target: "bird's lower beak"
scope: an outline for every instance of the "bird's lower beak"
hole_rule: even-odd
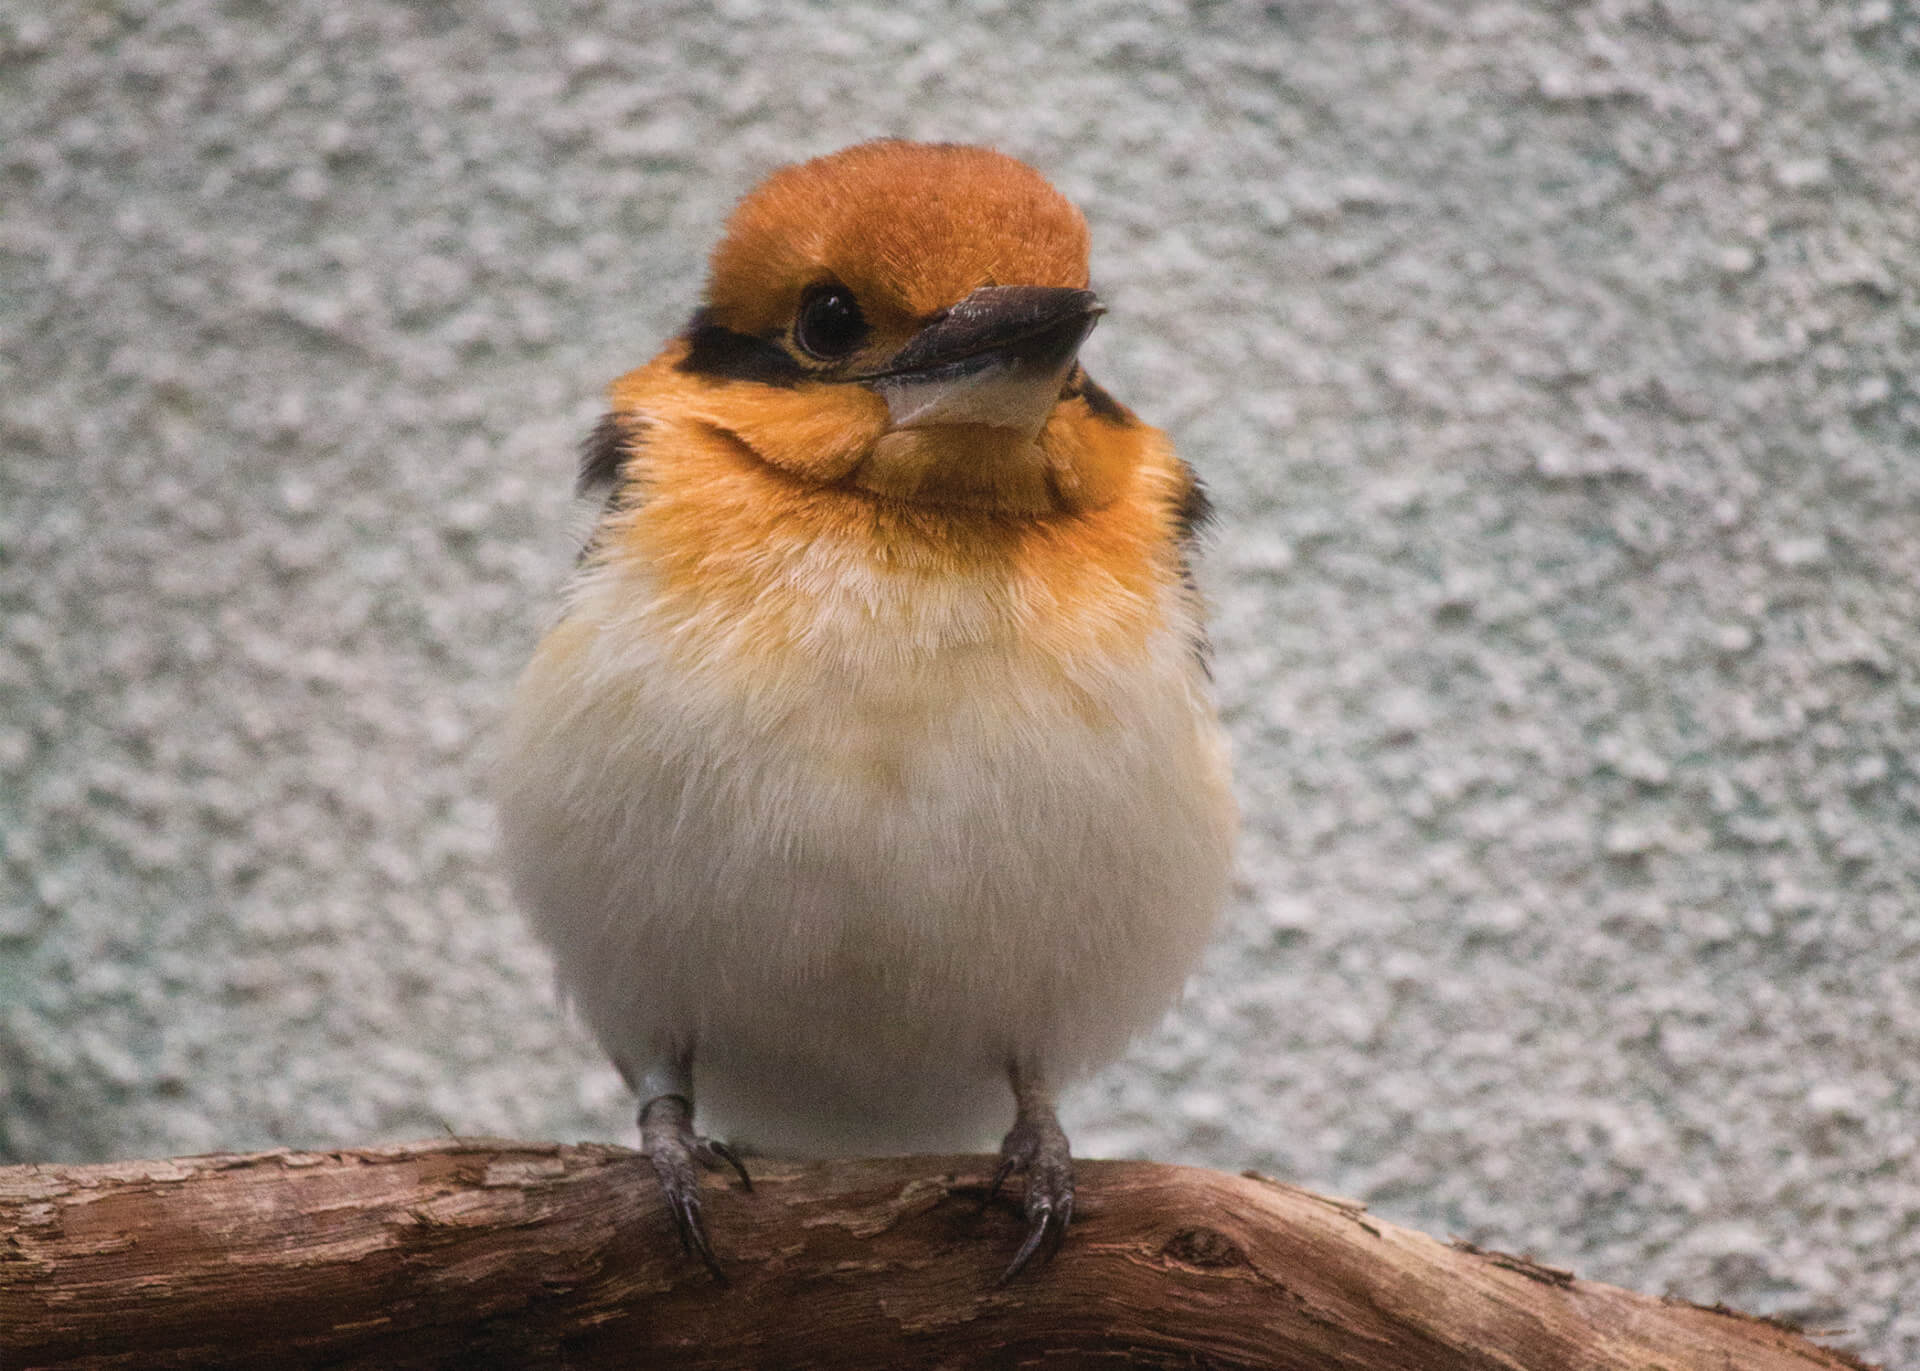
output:
[[[1090,290],[1056,287],[990,286],[979,288],[920,330],[883,370],[861,378],[887,402],[891,430],[967,424],[1014,430],[1032,438],[1045,425],[1081,344],[1104,309]]]

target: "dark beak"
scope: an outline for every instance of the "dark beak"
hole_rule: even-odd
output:
[[[1084,289],[1024,286],[990,286],[977,289],[921,329],[881,370],[858,377],[887,400],[894,429],[970,422],[1037,434],[1057,401],[1059,389],[1081,346],[1103,309],[1094,293]]]

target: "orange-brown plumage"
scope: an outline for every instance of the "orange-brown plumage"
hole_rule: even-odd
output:
[[[646,441],[634,445],[623,474],[635,491],[627,509],[607,521],[596,557],[649,566],[693,621],[749,630],[748,640],[776,652],[796,641],[812,606],[780,592],[787,566],[769,549],[830,546],[867,565],[876,578],[956,578],[998,586],[1020,629],[1066,657],[1139,648],[1164,620],[1158,589],[1180,582],[1178,511],[1189,497],[1193,479],[1158,431],[1139,424],[1119,429],[1077,401],[1063,403],[1038,440],[1049,473],[1074,493],[1038,515],[881,497],[847,479],[884,432],[885,408],[866,390],[825,386],[726,396],[721,386],[676,371],[670,354],[621,380],[612,391],[614,413],[652,424]]]
[[[880,140],[777,171],[740,203],[711,259],[708,303],[717,316],[748,333],[781,327],[791,316],[799,289],[822,272],[833,271],[867,304],[875,324],[876,342],[899,346],[913,325],[985,284],[1085,287],[1088,280],[1088,231],[1080,212],[1027,165],[985,148]]]

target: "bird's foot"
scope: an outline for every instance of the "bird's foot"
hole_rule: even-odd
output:
[[[642,1146],[650,1161],[674,1219],[684,1253],[698,1256],[721,1286],[729,1284],[707,1239],[702,1214],[699,1180],[700,1169],[715,1170],[731,1166],[750,1192],[753,1184],[741,1160],[726,1144],[694,1133],[691,1105],[685,1096],[668,1094],[649,1100],[640,1111]]]
[[[1075,1194],[1070,1146],[1050,1103],[1023,1101],[1014,1126],[1003,1139],[999,1164],[989,1185],[983,1208],[993,1200],[1008,1177],[1016,1171],[1026,1175],[1024,1210],[1029,1226],[1025,1240],[997,1283],[1003,1285],[1016,1278],[1038,1254],[1042,1265],[1053,1259],[1063,1242],[1073,1214]]]

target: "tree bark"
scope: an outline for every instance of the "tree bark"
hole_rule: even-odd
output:
[[[644,1157],[622,1148],[453,1139],[386,1148],[230,1155],[98,1165],[0,1167],[0,1367],[676,1367],[1154,1366],[1159,1367],[1475,1371],[1807,1371],[1865,1365],[1772,1322],[1591,1283],[1525,1259],[1441,1242],[1372,1218],[1360,1207],[1261,1178],[1145,1163],[1082,1162],[1076,1223],[1058,1260],[1002,1289],[993,1284],[1024,1229],[1015,1206],[978,1207],[989,1159],[967,1156],[753,1165],[754,1192],[714,1177],[704,1192],[708,1225],[732,1284],[724,1289],[680,1250]]]

